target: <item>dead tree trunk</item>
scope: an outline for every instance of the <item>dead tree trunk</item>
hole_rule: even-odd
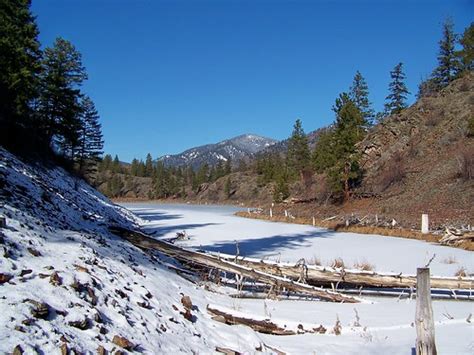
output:
[[[299,283],[283,277],[273,275],[228,261],[220,259],[212,255],[193,251],[175,246],[175,245],[151,238],[144,234],[119,227],[115,227],[110,230],[119,235],[131,243],[140,248],[149,249],[154,249],[183,261],[190,262],[210,268],[237,274],[270,285],[277,287],[282,287],[286,289],[324,300],[335,302],[357,303],[361,301],[353,297],[344,295],[340,293],[321,289],[305,284]]]
[[[416,315],[415,323],[416,325],[417,338],[416,343],[416,355],[435,355],[437,354],[435,342],[435,331],[431,299],[430,284],[430,275],[429,268],[417,268],[417,292]]]
[[[312,265],[307,265],[306,278],[307,283],[315,285],[337,283],[354,286],[383,287],[406,287],[404,288],[416,287],[417,279],[415,275],[391,274],[383,274],[372,271],[361,271],[342,269]],[[270,274],[284,276],[296,280],[301,276],[301,268],[293,265],[281,264],[269,261],[261,261],[238,258],[239,265],[243,265]],[[474,279],[465,277],[431,277],[431,286],[434,288],[449,289],[464,289],[468,290],[474,288]],[[221,255],[219,258],[229,260],[235,256]]]

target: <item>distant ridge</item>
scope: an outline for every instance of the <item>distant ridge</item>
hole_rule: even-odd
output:
[[[196,169],[206,163],[210,166],[214,166],[221,162],[225,162],[230,159],[235,164],[244,159],[250,158],[257,153],[277,143],[277,140],[253,134],[245,134],[213,144],[209,144],[191,148],[179,154],[162,156],[157,160],[162,162],[167,166],[191,166]]]

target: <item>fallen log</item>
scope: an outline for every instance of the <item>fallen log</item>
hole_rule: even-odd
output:
[[[305,276],[306,282],[313,285],[332,284],[338,283],[345,286],[361,286],[390,288],[395,287],[406,287],[404,288],[416,287],[416,275],[390,274],[384,274],[371,271],[353,270],[312,265],[306,265]],[[300,266],[286,264],[254,259],[247,259],[243,257],[238,257],[236,262],[241,265],[270,274],[284,276],[296,280],[300,278],[302,270]],[[474,278],[466,277],[439,277],[433,276],[431,279],[431,287],[442,289],[462,289],[469,290],[474,288]],[[226,260],[235,259],[235,256],[219,254],[219,258]]]
[[[323,334],[328,330],[322,325],[317,326],[313,325],[310,326],[306,325],[306,329],[303,324],[296,324],[293,326],[279,325],[267,318],[255,316],[252,316],[244,314],[212,305],[208,305],[206,308],[208,313],[213,316],[214,320],[230,325],[245,325],[260,333],[276,335],[290,335],[310,333],[316,333]]]
[[[358,303],[359,299],[336,292],[322,289],[290,280],[280,276],[273,275],[242,265],[236,264],[232,261],[224,260],[212,255],[181,248],[172,244],[154,239],[141,232],[133,231],[120,227],[111,227],[110,229],[113,233],[117,234],[139,248],[148,249],[154,249],[180,260],[187,262],[191,262],[211,268],[233,273],[280,288],[282,287],[288,290],[304,294],[324,300],[335,302]]]

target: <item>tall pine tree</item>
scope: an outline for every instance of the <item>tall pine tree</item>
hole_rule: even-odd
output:
[[[31,129],[33,125],[31,104],[38,96],[38,76],[41,70],[41,59],[40,45],[37,38],[39,32],[33,15],[30,10],[31,0],[1,0],[0,5],[0,145],[16,148],[30,144],[29,138],[24,135],[33,131],[37,139],[40,132]]]
[[[302,180],[303,179],[305,171],[309,168],[310,164],[310,154],[307,137],[302,127],[302,123],[300,119],[297,119],[293,127],[293,131],[291,136],[288,142],[288,153],[287,151],[288,166],[292,174],[299,174]]]
[[[457,35],[455,34],[453,29],[454,25],[452,19],[448,18],[443,25],[443,32],[442,37],[439,43],[438,65],[433,72],[432,77],[438,89],[446,87],[456,76],[460,68],[460,63],[455,51],[455,46],[457,39]]]
[[[99,115],[92,100],[88,96],[84,96],[81,103],[81,125],[79,142],[80,142],[77,154],[77,160],[80,172],[87,174],[95,171],[98,163],[103,152],[103,139],[101,127],[99,120]]]
[[[385,114],[388,115],[393,114],[397,114],[407,107],[406,100],[409,93],[404,81],[406,77],[403,71],[403,63],[399,62],[390,73],[391,79],[392,79],[389,85],[389,94],[386,98],[387,102],[385,104]]]
[[[40,102],[40,113],[44,131],[47,136],[56,150],[71,161],[74,157],[80,144],[81,121],[80,117],[81,109],[80,102],[81,94],[79,88],[88,77],[82,64],[81,55],[70,42],[61,38],[57,38],[52,48],[47,48],[44,53],[42,82]]]
[[[462,49],[456,53],[459,58],[460,64],[461,73],[465,73],[474,70],[474,23],[471,23],[469,27],[466,28],[464,32],[459,41],[462,47]]]
[[[350,88],[349,95],[350,98],[360,111],[363,115],[366,121],[370,125],[372,125],[374,118],[374,111],[371,107],[371,104],[368,97],[369,93],[368,85],[361,73],[357,71],[354,77],[353,82]]]

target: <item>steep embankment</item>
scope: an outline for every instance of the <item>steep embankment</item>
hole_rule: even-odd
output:
[[[250,351],[261,344],[253,331],[238,329],[238,335],[224,325],[215,324],[205,312],[207,294],[167,269],[160,258],[143,252],[110,233],[107,228],[111,224],[132,228],[140,221],[127,210],[113,204],[82,181],[72,177],[60,168],[47,168],[22,162],[0,147],[0,188],[1,196],[0,215],[6,216],[6,227],[0,229],[0,344],[0,353],[11,353],[14,349],[28,353],[65,353],[73,349],[80,353],[101,351],[134,350],[146,353],[208,353],[218,346],[227,346]],[[192,318],[186,319],[181,299],[183,294],[190,296],[193,303]]]

